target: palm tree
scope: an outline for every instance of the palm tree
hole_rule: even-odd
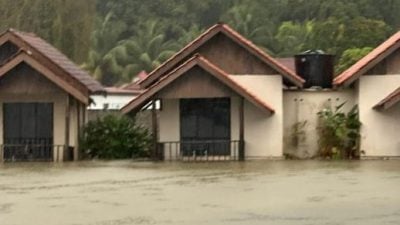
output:
[[[195,39],[204,32],[204,28],[203,30],[198,24],[193,24],[189,29],[185,29],[181,27],[179,29],[179,38],[177,41],[178,45],[181,47],[186,45]]]
[[[222,17],[222,20],[228,24],[242,35],[247,38],[266,51],[270,53],[269,47],[273,45],[274,35],[274,25],[271,23],[267,23],[263,20],[263,24],[259,24],[259,21],[253,17],[254,16],[250,13],[254,10],[250,7],[254,7],[252,5],[244,4],[239,4],[241,5],[236,5],[231,8],[227,13],[227,14]]]
[[[140,24],[134,29],[138,32],[133,37],[122,41],[114,48],[111,51],[117,63],[123,67],[121,74],[122,81],[127,82],[133,79],[136,74],[143,70],[147,71],[151,71],[175,53],[179,49],[180,45],[176,43],[171,41],[173,40],[167,41],[165,35],[166,27],[157,20],[151,20]]]
[[[109,12],[104,19],[97,18],[96,23],[97,29],[93,31],[91,39],[92,39],[92,45],[88,55],[87,61],[82,65],[83,68],[91,72],[95,77],[97,79],[106,85],[110,85],[119,80],[118,75],[121,71],[120,67],[116,61],[115,54],[113,50],[115,46],[118,43],[120,36],[127,28],[126,24],[118,20],[114,20],[114,14],[111,12]]]
[[[292,56],[295,54],[301,53],[302,51],[307,50],[308,45],[310,37],[313,31],[314,23],[313,21],[307,21],[303,23],[296,23],[291,21],[289,22],[283,22],[278,29],[278,31],[275,37],[276,39],[279,55],[280,56]]]

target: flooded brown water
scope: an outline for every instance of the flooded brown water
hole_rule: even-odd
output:
[[[137,224],[260,224],[343,225],[367,225],[400,224],[400,161],[325,162],[313,161],[264,161],[220,163],[161,163],[118,161],[114,162],[85,162],[58,164],[41,164],[33,163],[0,165],[0,225],[11,225],[55,224],[64,225],[114,225]]]

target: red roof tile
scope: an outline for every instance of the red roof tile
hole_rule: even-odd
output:
[[[106,87],[104,88],[106,93],[109,94],[128,94],[137,95],[143,92],[143,90],[139,90],[127,89],[119,87]]]
[[[298,86],[302,86],[304,80],[299,76],[291,70],[282,65],[276,60],[267,54],[250,41],[241,35],[225,24],[220,23],[213,26],[207,30],[202,34],[179,51],[158,67],[152,71],[146,79],[140,81],[140,85],[144,85],[145,87],[158,79],[167,71],[173,68],[176,64],[177,59],[186,57],[191,54],[208,40],[213,37],[217,34],[221,32],[226,35],[234,41],[239,44],[278,72],[286,78]]]
[[[356,63],[334,79],[334,85],[341,85],[345,83],[350,83],[354,81],[359,78],[362,74],[366,72],[399,47],[398,44],[400,44],[400,32],[398,32],[392,36]]]
[[[10,33],[14,35],[21,40],[26,44],[36,50],[40,53],[51,62],[70,75],[90,90],[90,92],[99,92],[103,91],[102,85],[92,77],[85,71],[80,68],[76,65],[57,49],[39,37],[32,33],[28,33],[17,31],[13,29],[9,29],[6,33]],[[1,36],[5,34],[4,32]]]
[[[129,83],[122,86],[121,88],[129,90],[143,90],[139,84],[140,81],[143,80],[148,77],[148,75],[146,71],[143,70],[137,74],[134,78],[132,83]]]
[[[230,75],[225,72],[221,69],[216,66],[203,57],[196,53],[194,56],[176,68],[168,74],[160,79],[152,85],[141,94],[134,99],[122,108],[122,113],[128,113],[134,110],[138,110],[148,101],[159,91],[174,80],[191,68],[197,65],[204,69],[219,80],[229,87],[234,91],[248,100],[257,106],[269,112],[274,113],[275,111],[270,105],[264,102],[255,95],[231,78],[230,79]],[[178,77],[172,78],[172,76],[178,74]],[[179,72],[183,72],[180,74],[179,76]]]
[[[373,109],[387,109],[396,104],[400,102],[400,87],[386,97],[373,107],[375,108]]]

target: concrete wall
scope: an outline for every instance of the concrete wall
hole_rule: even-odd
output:
[[[282,80],[281,76],[239,75],[241,76],[233,76],[236,81],[240,83],[250,91],[258,96],[261,100],[266,102],[273,106],[277,113],[272,115],[263,111],[247,101],[245,101],[244,107],[245,130],[246,158],[253,158],[282,157],[282,140],[283,136],[282,123],[283,118],[282,101]],[[163,99],[162,105],[162,109],[159,113],[159,142],[180,141],[179,99]],[[231,97],[231,140],[239,140],[239,97]],[[167,154],[166,158],[171,157]]]
[[[353,89],[349,89],[337,91],[327,90],[329,91],[319,90],[311,90],[293,91],[285,91],[283,95],[283,106],[284,112],[283,117],[284,141],[284,153],[301,158],[308,158],[314,156],[318,149],[318,118],[317,113],[327,107],[334,107],[346,102],[343,110],[347,111],[353,107],[356,103],[356,91]],[[301,127],[300,132],[295,132],[295,127]],[[304,123],[305,121],[305,126],[299,126],[299,124]]]
[[[180,141],[180,118],[179,99],[162,99],[162,107],[161,111],[158,111],[158,132],[159,137],[158,138],[159,142],[176,142]],[[165,159],[176,159],[179,150],[177,145],[173,145],[169,146],[165,146]],[[171,150],[168,149],[171,148]]]
[[[281,157],[283,150],[282,142],[283,136],[283,131],[282,127],[283,119],[282,92],[282,77],[279,75],[239,75],[231,77],[235,79],[235,80],[265,103],[269,104],[275,111],[275,113],[271,115],[261,110],[251,103],[245,100],[244,118],[245,130],[244,129],[246,153],[246,158],[256,158]],[[238,135],[238,131],[239,127],[238,122],[238,106],[232,103],[232,130]]]
[[[400,86],[400,75],[389,75],[381,76],[383,75],[375,76],[369,75],[367,76],[362,76],[359,81],[359,99],[360,119],[362,123],[362,127],[361,131],[362,135],[361,145],[361,149],[365,151],[367,157],[370,156],[400,156],[400,105],[398,104],[385,111],[378,111],[371,108]]]
[[[20,70],[12,71],[0,80],[0,121],[3,121],[3,103],[32,102],[40,102],[53,103],[53,145],[65,145],[66,119],[66,107],[68,94],[52,83],[44,77],[32,70],[32,71],[24,69],[25,70]],[[69,146],[76,147],[78,142],[78,110],[79,104],[73,98],[70,110],[71,110]],[[59,149],[59,155],[54,154],[55,160],[63,161],[64,154],[61,147]],[[3,126],[0,126],[0,144],[4,144]],[[82,117],[86,107],[81,107]],[[78,153],[76,149],[74,153]],[[25,71],[22,73],[19,71]]]

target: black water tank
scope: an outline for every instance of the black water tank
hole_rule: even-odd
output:
[[[301,76],[305,81],[304,88],[317,87],[328,88],[332,88],[332,83],[334,71],[334,55],[326,54],[320,50],[309,50],[295,56],[295,62],[296,70],[297,74]]]

